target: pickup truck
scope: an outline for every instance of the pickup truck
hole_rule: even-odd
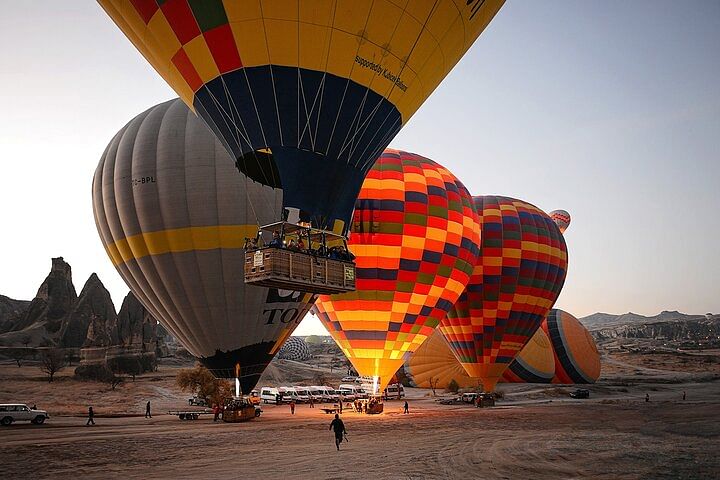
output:
[[[33,409],[24,404],[0,404],[0,424],[4,426],[8,426],[17,421],[29,421],[37,425],[41,424],[50,417],[47,412],[43,410]]]

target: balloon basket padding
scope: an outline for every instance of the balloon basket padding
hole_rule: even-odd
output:
[[[355,264],[351,261],[339,260],[316,256],[308,253],[279,248],[266,247],[259,249],[246,251],[244,270],[246,284],[274,288],[326,294],[344,293],[355,290]]]

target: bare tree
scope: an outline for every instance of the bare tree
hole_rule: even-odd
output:
[[[19,348],[14,348],[9,350],[9,355],[16,362],[18,367],[21,367],[22,361],[27,358],[30,354],[27,349]]]
[[[21,339],[21,343],[27,348],[31,342],[32,340],[32,339],[30,335],[24,335]]]
[[[63,351],[57,348],[49,348],[42,354],[41,363],[41,370],[48,375],[49,382],[52,382],[55,374],[56,373],[65,367],[65,357]]]
[[[430,389],[431,387],[433,397],[437,396],[436,395],[436,388],[438,384],[439,380],[439,378],[435,378],[431,376],[429,379]]]

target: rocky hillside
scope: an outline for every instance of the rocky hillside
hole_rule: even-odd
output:
[[[95,273],[87,279],[78,297],[73,283],[71,266],[61,257],[52,259],[51,271],[41,285],[34,299],[30,301],[16,300],[0,295],[0,346],[54,346],[69,348],[142,345],[157,342],[157,322],[142,306],[132,293],[128,293],[118,314],[109,293]]]
[[[659,322],[629,324],[598,329],[592,331],[593,337],[599,341],[611,339],[650,339],[671,342],[696,342],[711,345],[720,340],[720,314],[708,318],[704,316],[698,319],[680,319],[669,321],[657,321]]]
[[[589,330],[595,330],[615,326],[650,323],[661,322],[667,322],[693,320],[699,320],[705,318],[705,315],[690,315],[674,311],[664,311],[654,316],[644,316],[630,312],[618,315],[603,313],[596,313],[579,319],[582,324]]]

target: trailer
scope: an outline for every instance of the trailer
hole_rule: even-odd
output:
[[[207,409],[202,411],[194,410],[180,411],[176,410],[166,412],[170,415],[176,415],[181,420],[196,420],[202,415],[206,415],[213,414],[212,410]]]

